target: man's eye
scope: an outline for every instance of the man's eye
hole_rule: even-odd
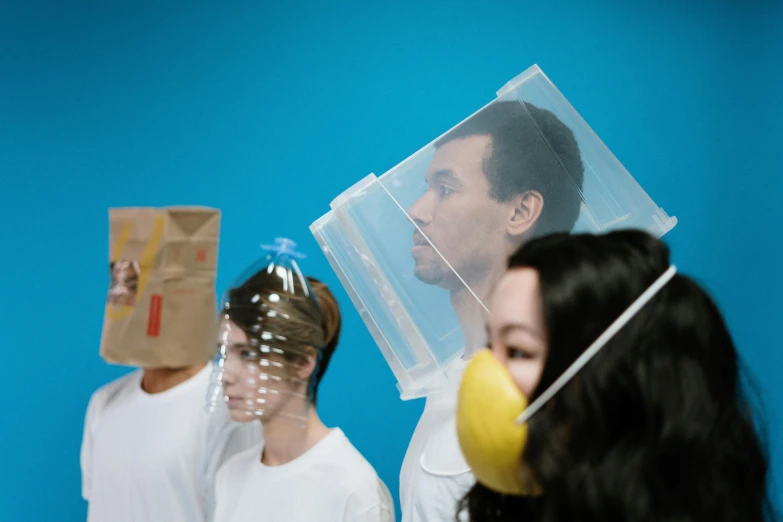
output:
[[[445,197],[449,195],[454,192],[451,188],[442,185],[438,187],[439,194],[441,197]]]
[[[253,360],[257,358],[257,353],[253,351],[243,350],[240,353],[241,358],[244,360]]]

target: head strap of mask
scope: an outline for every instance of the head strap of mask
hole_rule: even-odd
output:
[[[673,278],[677,271],[676,266],[671,265],[660,277],[637,298],[567,369],[562,375],[519,415],[515,422],[519,425],[524,424],[539,410],[593,358],[608,342],[618,332]]]

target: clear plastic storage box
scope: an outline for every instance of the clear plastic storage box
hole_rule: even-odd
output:
[[[624,228],[642,229],[661,237],[677,223],[654,202],[538,67],[533,66],[506,84],[497,94],[496,99],[381,176],[369,174],[332,200],[331,210],[311,225],[311,229],[393,371],[403,399],[421,397],[444,389],[457,378],[462,363],[483,344],[483,324],[487,297],[515,246],[537,235],[557,231],[600,232]]]

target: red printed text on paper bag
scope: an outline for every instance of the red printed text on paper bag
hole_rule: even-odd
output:
[[[151,297],[147,330],[147,335],[150,337],[158,337],[160,334],[161,314],[162,308],[162,295],[158,294],[153,294]]]

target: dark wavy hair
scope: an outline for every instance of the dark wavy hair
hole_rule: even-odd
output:
[[[778,519],[768,496],[768,459],[744,384],[742,365],[724,320],[712,299],[687,276],[677,275],[529,422],[529,438],[523,457],[543,487],[542,497],[501,496],[478,483],[460,503],[460,512],[467,512],[471,521],[579,522],[602,521],[752,522]],[[538,271],[548,346],[542,377],[532,399],[539,395],[671,264],[666,244],[643,232],[624,231],[600,235],[553,235],[528,242],[510,258],[509,269],[528,267]]]
[[[482,162],[482,167],[490,186],[490,196],[497,201],[506,201],[515,196],[532,190],[540,193],[544,200],[543,210],[535,225],[536,235],[571,231],[579,216],[584,176],[584,169],[578,144],[572,131],[553,112],[538,107],[529,102],[509,101],[496,101],[481,110],[437,140],[434,146],[438,148],[453,140],[480,135],[491,137],[491,144]]]

